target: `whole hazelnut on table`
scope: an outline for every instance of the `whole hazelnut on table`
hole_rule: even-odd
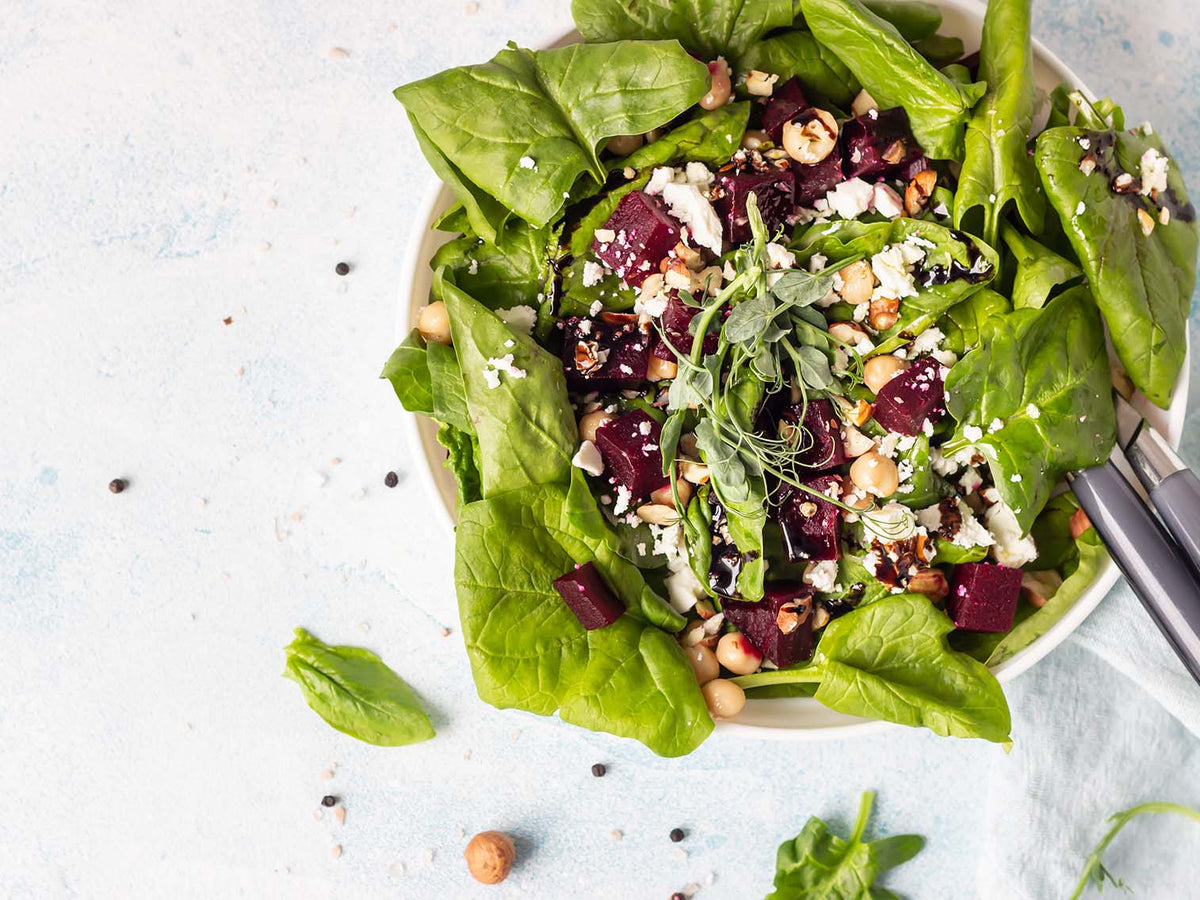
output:
[[[515,847],[509,835],[496,831],[483,831],[473,837],[464,850],[464,857],[471,875],[478,881],[485,884],[495,884],[504,880],[510,872],[515,860]]]

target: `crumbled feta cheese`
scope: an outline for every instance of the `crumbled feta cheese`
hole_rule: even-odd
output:
[[[889,432],[882,438],[877,441],[877,452],[881,455],[891,459],[895,457],[898,443],[902,435],[897,432]]]
[[[928,437],[932,437],[934,432],[934,427],[932,422],[928,417],[921,424],[922,432]]]
[[[1090,139],[1084,136],[1080,136],[1077,140],[1079,146],[1086,151],[1091,149],[1091,143]]]
[[[598,315],[604,308],[602,300],[596,300],[589,308],[589,315],[594,317]]]
[[[1019,483],[1023,480],[1020,474],[1015,473],[1011,476],[1010,481],[1014,483]]]
[[[599,476],[603,474],[605,466],[601,455],[595,444],[589,440],[583,440],[572,460],[573,465],[594,476]]]
[[[825,200],[831,210],[844,219],[854,219],[861,215],[869,210],[874,199],[874,187],[860,178],[852,178],[839,184],[833,189],[827,192]]]
[[[776,269],[790,269],[796,267],[796,258],[794,254],[781,245],[775,242],[769,242],[766,246],[768,261],[771,268]]]
[[[604,277],[604,268],[596,262],[588,261],[584,263],[582,274],[582,282],[585,287],[590,287],[600,283]]]
[[[687,183],[695,185],[699,187],[707,187],[714,181],[714,175],[702,162],[688,162],[684,172],[684,177]]]
[[[824,269],[828,262],[827,257],[819,253],[814,253],[810,258],[808,265],[809,272],[815,273]]]
[[[649,525],[649,529],[654,540],[652,550],[655,555],[665,556],[669,573],[664,580],[670,604],[677,612],[684,613],[693,608],[698,600],[706,597],[706,591],[691,569],[683,529],[679,523],[666,526]],[[706,633],[710,623],[723,617],[718,614],[705,622]],[[718,621],[712,633],[718,633],[720,626]]]
[[[533,307],[526,305],[519,305],[504,309],[497,310],[496,315],[503,321],[516,333],[522,335],[529,335],[534,327],[537,317],[537,312]]]
[[[917,356],[929,353],[937,349],[945,339],[945,335],[940,329],[935,326],[930,326],[918,336],[912,343],[912,351],[913,355]]]
[[[830,592],[834,590],[838,573],[838,563],[832,559],[818,562],[810,563],[804,575],[804,580],[818,592]]]
[[[1077,205],[1075,211],[1075,215],[1078,216],[1084,214],[1086,211],[1086,206],[1085,202],[1081,200]]]
[[[1141,194],[1147,196],[1153,193],[1164,193],[1168,188],[1167,174],[1169,169],[1169,159],[1152,146],[1144,152],[1140,161],[1141,180],[1142,184]]]
[[[907,247],[901,244],[893,244],[871,257],[872,271],[880,283],[875,289],[872,299],[901,299],[919,294],[910,270],[912,264],[924,258],[924,251],[914,247]]]
[[[500,382],[499,373],[504,373],[515,379],[525,378],[527,372],[514,366],[514,355],[510,353],[498,358],[488,358],[482,373],[489,389],[499,388]]]
[[[852,317],[854,322],[861,322],[865,320],[869,314],[870,302],[864,302],[856,305],[853,310]]]
[[[660,195],[667,184],[673,183],[675,179],[675,170],[670,167],[658,167],[653,170],[650,179],[642,191],[649,195]]]
[[[707,248],[717,255],[722,253],[723,236],[721,222],[711,204],[696,185],[672,183],[664,186],[662,196],[674,217],[690,227],[692,237],[697,244]]]
[[[1034,404],[1029,404],[1026,408],[1026,413],[1030,419],[1038,419],[1040,416],[1040,409]]]
[[[876,212],[888,218],[897,218],[904,214],[903,200],[897,192],[885,184],[879,183],[874,186],[872,204]]]
[[[479,267],[479,263],[477,259],[472,258],[469,263],[468,270],[468,274],[473,275],[477,274]]]
[[[979,488],[983,481],[982,477],[978,471],[974,466],[968,466],[960,478],[958,483],[965,494],[970,494]]]
[[[963,430],[963,436],[969,441],[976,442],[983,438],[983,430],[977,426],[971,425],[966,425]]]
[[[536,163],[534,159],[528,156],[522,156],[519,160],[519,164],[521,168],[536,171],[537,169]]]
[[[993,418],[988,427],[988,433],[993,434],[1001,430],[1004,426],[1003,421],[998,418]]]
[[[631,503],[632,497],[630,490],[623,485],[618,485],[616,488],[617,497],[613,509],[613,514],[619,516],[629,509]]]
[[[946,217],[949,215],[949,211],[944,203],[938,203],[933,209],[934,214],[940,217]]]
[[[1018,568],[1034,560],[1038,554],[1036,544],[1031,536],[1023,536],[1012,509],[1002,502],[996,502],[986,510],[984,518],[986,525],[994,539],[993,554],[997,562],[1008,567]]]
[[[650,434],[653,426],[651,421],[647,420],[639,423],[638,430],[641,435],[645,436]]]

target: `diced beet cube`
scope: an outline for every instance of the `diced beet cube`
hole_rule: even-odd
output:
[[[775,511],[781,529],[785,551],[790,562],[836,560],[841,556],[840,530],[842,518],[841,510],[822,496],[832,492],[832,485],[840,485],[841,478],[834,475],[823,475],[802,480],[802,484],[816,491],[816,494],[788,484],[782,485],[777,496]]]
[[[964,630],[986,632],[1005,632],[1011,629],[1020,592],[1022,577],[1022,570],[997,564],[979,563],[964,563],[955,567],[950,594],[946,602],[946,609],[957,627]]]
[[[809,104],[797,78],[793,77],[781,86],[775,89],[764,105],[761,123],[763,130],[774,144],[781,145],[783,125],[792,120],[801,112],[809,108]]]
[[[887,430],[907,435],[918,435],[924,430],[926,421],[935,422],[945,413],[944,374],[942,365],[931,357],[924,357],[888,382],[878,391],[873,413],[875,420]]]
[[[649,326],[640,324],[636,315],[606,312],[595,318],[567,317],[562,324],[564,335],[562,356],[568,387],[580,391],[608,391],[639,386],[646,378],[651,342]]]
[[[764,598],[757,602],[728,599],[723,601],[722,607],[727,619],[739,628],[751,645],[765,657],[781,669],[812,657],[812,588],[807,584],[794,582],[768,582],[764,587]]]
[[[923,154],[904,164],[896,173],[897,177],[905,182],[912,180],[917,174],[930,168],[931,166],[929,159]]]
[[[752,192],[756,197],[758,210],[768,230],[773,232],[782,226],[794,210],[795,175],[787,160],[767,161],[754,154],[746,157],[744,162],[736,163],[718,173],[717,182],[721,195],[714,204],[721,219],[726,240],[739,245],[751,239],[751,231],[746,210],[747,200]]]
[[[592,562],[582,565],[554,580],[554,587],[585,629],[593,630],[613,624],[625,610],[624,606],[608,587]]]
[[[661,326],[665,336],[665,341],[657,341],[652,352],[656,357],[675,362],[676,356],[665,342],[669,342],[681,354],[685,356],[691,353],[693,336],[689,331],[690,323],[702,310],[687,305],[679,296],[677,291],[672,291],[665,309],[661,317]],[[703,343],[703,353],[708,354],[715,352],[719,341],[718,331],[711,331],[705,337]]]
[[[663,463],[659,442],[662,426],[642,410],[633,410],[608,421],[597,429],[595,443],[601,454],[609,480],[616,486],[628,490],[631,503],[643,499],[653,491],[670,483],[662,473]]]
[[[867,179],[899,170],[924,154],[911,132],[906,114],[902,107],[865,114],[849,121],[842,127],[842,142],[846,159],[845,174],[847,179],[857,177]]]
[[[630,286],[638,287],[649,275],[659,273],[659,265],[680,240],[680,224],[667,211],[659,199],[639,191],[633,191],[623,197],[601,231],[612,231],[612,239],[604,242],[594,238],[591,249],[594,254]]]
[[[795,202],[798,206],[811,207],[817,199],[821,199],[838,184],[845,180],[842,164],[842,155],[839,147],[835,147],[826,159],[814,165],[796,164],[792,167],[796,177]]]
[[[819,471],[841,466],[846,460],[841,434],[841,424],[830,400],[821,399],[808,402],[806,406],[798,404],[787,407],[780,418],[787,422],[802,425],[804,434],[800,436],[798,446],[802,448],[796,455],[797,462],[802,466]],[[803,422],[799,421],[803,409]]]

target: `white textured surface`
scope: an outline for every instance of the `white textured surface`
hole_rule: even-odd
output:
[[[12,4],[0,40],[0,512],[0,791],[0,896],[663,897],[714,872],[701,897],[751,898],[768,890],[776,845],[815,813],[846,824],[863,789],[879,789],[877,829],[925,833],[928,849],[888,882],[913,898],[963,896],[985,856],[986,891],[1019,868],[987,814],[1020,793],[1041,819],[1010,822],[1015,837],[1036,830],[1063,862],[1044,872],[1025,872],[1007,896],[1061,896],[1107,813],[1147,798],[1200,801],[1196,738],[1126,679],[1138,665],[1109,666],[1115,637],[1139,612],[1125,593],[1111,599],[1074,640],[1011,686],[1015,751],[903,732],[812,747],[715,739],[686,760],[660,761],[636,747],[524,715],[494,711],[475,700],[455,621],[448,538],[433,526],[426,492],[410,477],[388,491],[383,473],[408,468],[394,396],[375,376],[391,347],[396,281],[416,199],[431,180],[390,88],[449,65],[485,59],[508,39],[536,45],[569,26],[566,2],[482,0],[474,15],[466,3],[246,4],[205,3]],[[1098,90],[1115,93],[1135,120],[1152,117],[1200,187],[1199,40],[1188,0],[1148,4],[1113,0],[1040,0],[1037,33]],[[294,626],[377,650],[427,699],[440,735],[426,745],[389,751],[358,744],[324,727],[282,677],[282,649]],[[1194,859],[1200,844],[1173,822],[1134,828],[1110,860],[1147,897],[1186,896],[1196,888],[1164,862]],[[460,834],[492,826],[515,833],[524,862],[501,888],[474,887],[462,871]],[[346,801],[345,825],[312,818],[320,796],[331,789]],[[1054,827],[1056,807],[1037,811],[1038,798],[1070,797],[1070,828]],[[1096,767],[1136,775],[1094,791]],[[132,485],[114,497],[106,482],[120,474]],[[665,838],[677,824],[690,832],[681,846]],[[341,258],[356,268],[343,280],[331,271]],[[593,761],[610,764],[606,779],[589,776]],[[1102,739],[1106,753],[1078,755]]]

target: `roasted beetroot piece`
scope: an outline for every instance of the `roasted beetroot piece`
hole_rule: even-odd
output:
[[[747,199],[752,192],[756,197],[758,209],[767,228],[772,233],[782,226],[794,209],[795,177],[788,160],[770,161],[753,152],[743,156],[718,173],[717,184],[722,194],[714,203],[722,222],[725,238],[729,243],[741,244],[752,238],[746,209]]]
[[[640,324],[637,315],[605,312],[594,318],[568,317],[562,323],[564,334],[562,353],[565,374],[569,388],[579,391],[609,391],[627,388],[635,388],[645,381],[649,357],[651,338],[649,326]]]
[[[784,668],[810,658],[813,652],[812,631],[812,588],[801,582],[767,582],[764,588],[764,597],[759,603],[730,599],[723,601],[722,606],[727,619],[739,628],[749,643],[766,658],[779,667]]]
[[[591,248],[593,253],[629,285],[637,287],[651,274],[658,272],[660,263],[680,240],[680,224],[667,211],[659,199],[638,191],[633,191],[623,197],[603,228],[598,230]]]
[[[600,452],[605,465],[605,471],[614,486],[628,490],[630,503],[643,499],[653,491],[668,484],[668,479],[662,474],[663,462],[659,445],[661,426],[643,410],[633,410],[617,417],[599,427],[596,432],[595,443]]]
[[[908,369],[896,376],[879,390],[874,407],[874,419],[889,431],[910,435],[918,435],[924,430],[926,421],[934,424],[945,412],[945,400],[942,365],[930,356],[916,360]]]
[[[841,434],[841,424],[829,400],[820,399],[811,401],[805,406],[798,404],[789,406],[783,411],[781,419],[794,426],[800,423],[804,432],[798,439],[798,446],[804,448],[796,455],[799,464],[819,472],[842,465],[846,460]]]
[[[613,624],[626,609],[609,588],[594,565],[590,562],[582,565],[554,580],[554,587],[585,629],[593,630]]]
[[[910,131],[906,114],[901,107],[889,110],[867,113],[848,122],[842,127],[842,142],[846,159],[845,174],[847,178],[859,177],[866,180],[902,169],[924,154]]]
[[[666,339],[679,353],[685,356],[691,353],[693,336],[689,331],[690,323],[702,310],[686,305],[676,292],[672,291],[666,307],[661,317],[661,326]],[[661,340],[655,343],[652,353],[656,356],[665,360],[676,361],[676,354]],[[711,331],[705,337],[703,343],[703,354],[715,353],[719,340],[718,331]]]
[[[897,178],[907,183],[919,173],[932,167],[929,160],[923,153],[904,165],[895,173]]]
[[[777,496],[774,513],[779,523],[788,560],[792,562],[834,560],[841,556],[840,530],[842,518],[842,511],[832,503],[818,495],[832,494],[834,485],[840,485],[841,478],[834,475],[822,475],[803,480],[803,484],[816,491],[817,495],[788,484],[782,485]]]
[[[842,155],[839,147],[835,147],[825,160],[815,165],[794,164],[792,168],[795,174],[795,203],[799,206],[810,207],[845,179],[842,164]]]
[[[775,145],[781,145],[782,131],[784,125],[810,106],[797,78],[793,78],[774,90],[771,97],[767,99],[762,112],[761,127]]]
[[[1021,570],[996,564],[980,563],[964,563],[955,567],[951,590],[946,602],[946,609],[957,627],[964,630],[986,632],[1005,632],[1011,629],[1020,592],[1022,576]]]

